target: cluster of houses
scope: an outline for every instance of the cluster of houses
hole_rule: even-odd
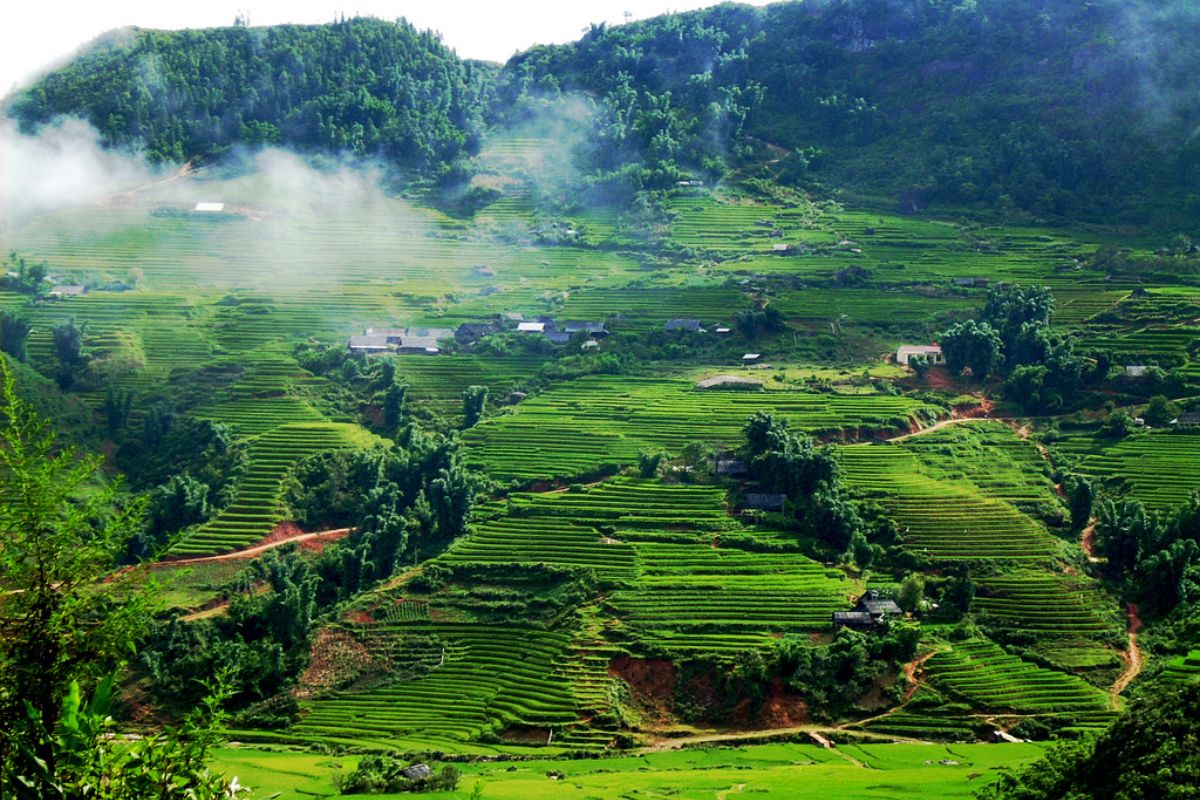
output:
[[[540,335],[554,344],[561,345],[568,344],[576,335],[587,335],[587,339],[582,345],[584,349],[593,349],[599,347],[599,340],[609,334],[603,322],[576,321],[566,321],[558,324],[551,317],[540,317],[535,320],[518,322],[517,332],[526,335]]]
[[[347,347],[352,351],[373,354],[394,353],[398,354],[437,355],[442,352],[442,343],[451,339],[461,345],[470,345],[489,335],[511,330],[498,321],[462,323],[457,329],[447,328],[421,327],[365,329],[363,334],[350,336]],[[518,321],[515,330],[518,334],[540,336],[557,345],[568,344],[577,334],[588,337],[581,345],[584,350],[599,348],[599,339],[608,335],[604,322],[569,321],[558,323],[548,316],[530,321]]]

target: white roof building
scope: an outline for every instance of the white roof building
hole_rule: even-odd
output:
[[[525,333],[545,333],[546,323],[542,322],[520,322],[517,327],[518,332]]]
[[[223,212],[225,208],[225,203],[221,202],[198,202],[194,209],[195,212],[208,213],[216,213]]]
[[[916,359],[934,365],[940,365],[945,363],[942,349],[937,345],[903,345],[898,348],[896,355],[896,362],[901,365],[908,365],[911,359]]]

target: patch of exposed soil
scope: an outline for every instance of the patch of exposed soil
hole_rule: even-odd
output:
[[[368,649],[348,632],[325,628],[319,631],[314,638],[309,665],[300,678],[295,694],[299,698],[310,697],[314,690],[337,688],[371,668],[375,661]]]
[[[675,694],[676,684],[676,671],[673,663],[665,659],[642,659],[625,656],[617,656],[609,662],[609,676],[622,679],[629,687],[634,700],[639,707],[662,720],[670,719],[670,704]]]
[[[810,722],[808,706],[799,694],[785,685],[780,677],[776,677],[771,682],[759,712],[756,722],[757,726],[768,729],[794,727]]]

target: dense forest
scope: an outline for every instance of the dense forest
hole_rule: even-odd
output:
[[[578,93],[597,114],[588,154],[592,181],[624,198],[632,191],[667,187],[681,180],[718,180],[751,163],[761,176],[825,193],[847,185],[911,211],[933,204],[1099,219],[1193,218],[1200,209],[1199,103],[1183,88],[1196,67],[1193,42],[1200,18],[1185,2],[1096,3],[1070,0],[952,2],[948,0],[843,0],[813,3],[781,3],[758,9],[732,4],[615,27],[595,26],[577,42],[520,52],[501,68],[459,59],[430,32],[372,19],[345,20],[327,26],[116,32],[15,99],[8,110],[28,129],[66,113],[84,115],[112,145],[142,142],[152,158],[175,161],[220,154],[235,144],[271,144],[375,156],[425,174],[443,174],[477,147],[485,121],[519,123],[543,98]]]
[[[322,26],[280,26],[256,30],[242,25],[219,29],[175,31],[121,30],[107,35],[82,57],[48,76],[15,100],[11,112],[28,128],[69,113],[87,117],[111,146],[141,143],[152,160],[180,162],[196,157],[216,157],[233,145],[281,144],[308,150],[371,154],[426,174],[436,174],[461,155],[478,147],[487,86],[494,68],[458,58],[432,33],[420,32],[402,21],[394,24],[373,19],[353,19]]]

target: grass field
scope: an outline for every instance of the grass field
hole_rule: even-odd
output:
[[[429,796],[467,799],[478,785],[484,800],[543,800],[634,797],[721,800],[742,795],[801,800],[835,797],[851,800],[884,800],[888,798],[920,798],[927,800],[973,797],[976,790],[1006,769],[1014,769],[1040,757],[1044,750],[1039,745],[856,745],[827,750],[812,745],[776,744],[730,748],[721,747],[579,761],[540,760],[456,765],[464,772],[458,790]],[[299,753],[262,751],[249,748],[225,748],[218,752],[217,765],[254,789],[253,800],[299,800],[319,796],[335,797],[331,776],[353,770],[356,758]],[[557,780],[547,777],[551,770],[564,776]],[[396,798],[412,795],[387,795]]]

